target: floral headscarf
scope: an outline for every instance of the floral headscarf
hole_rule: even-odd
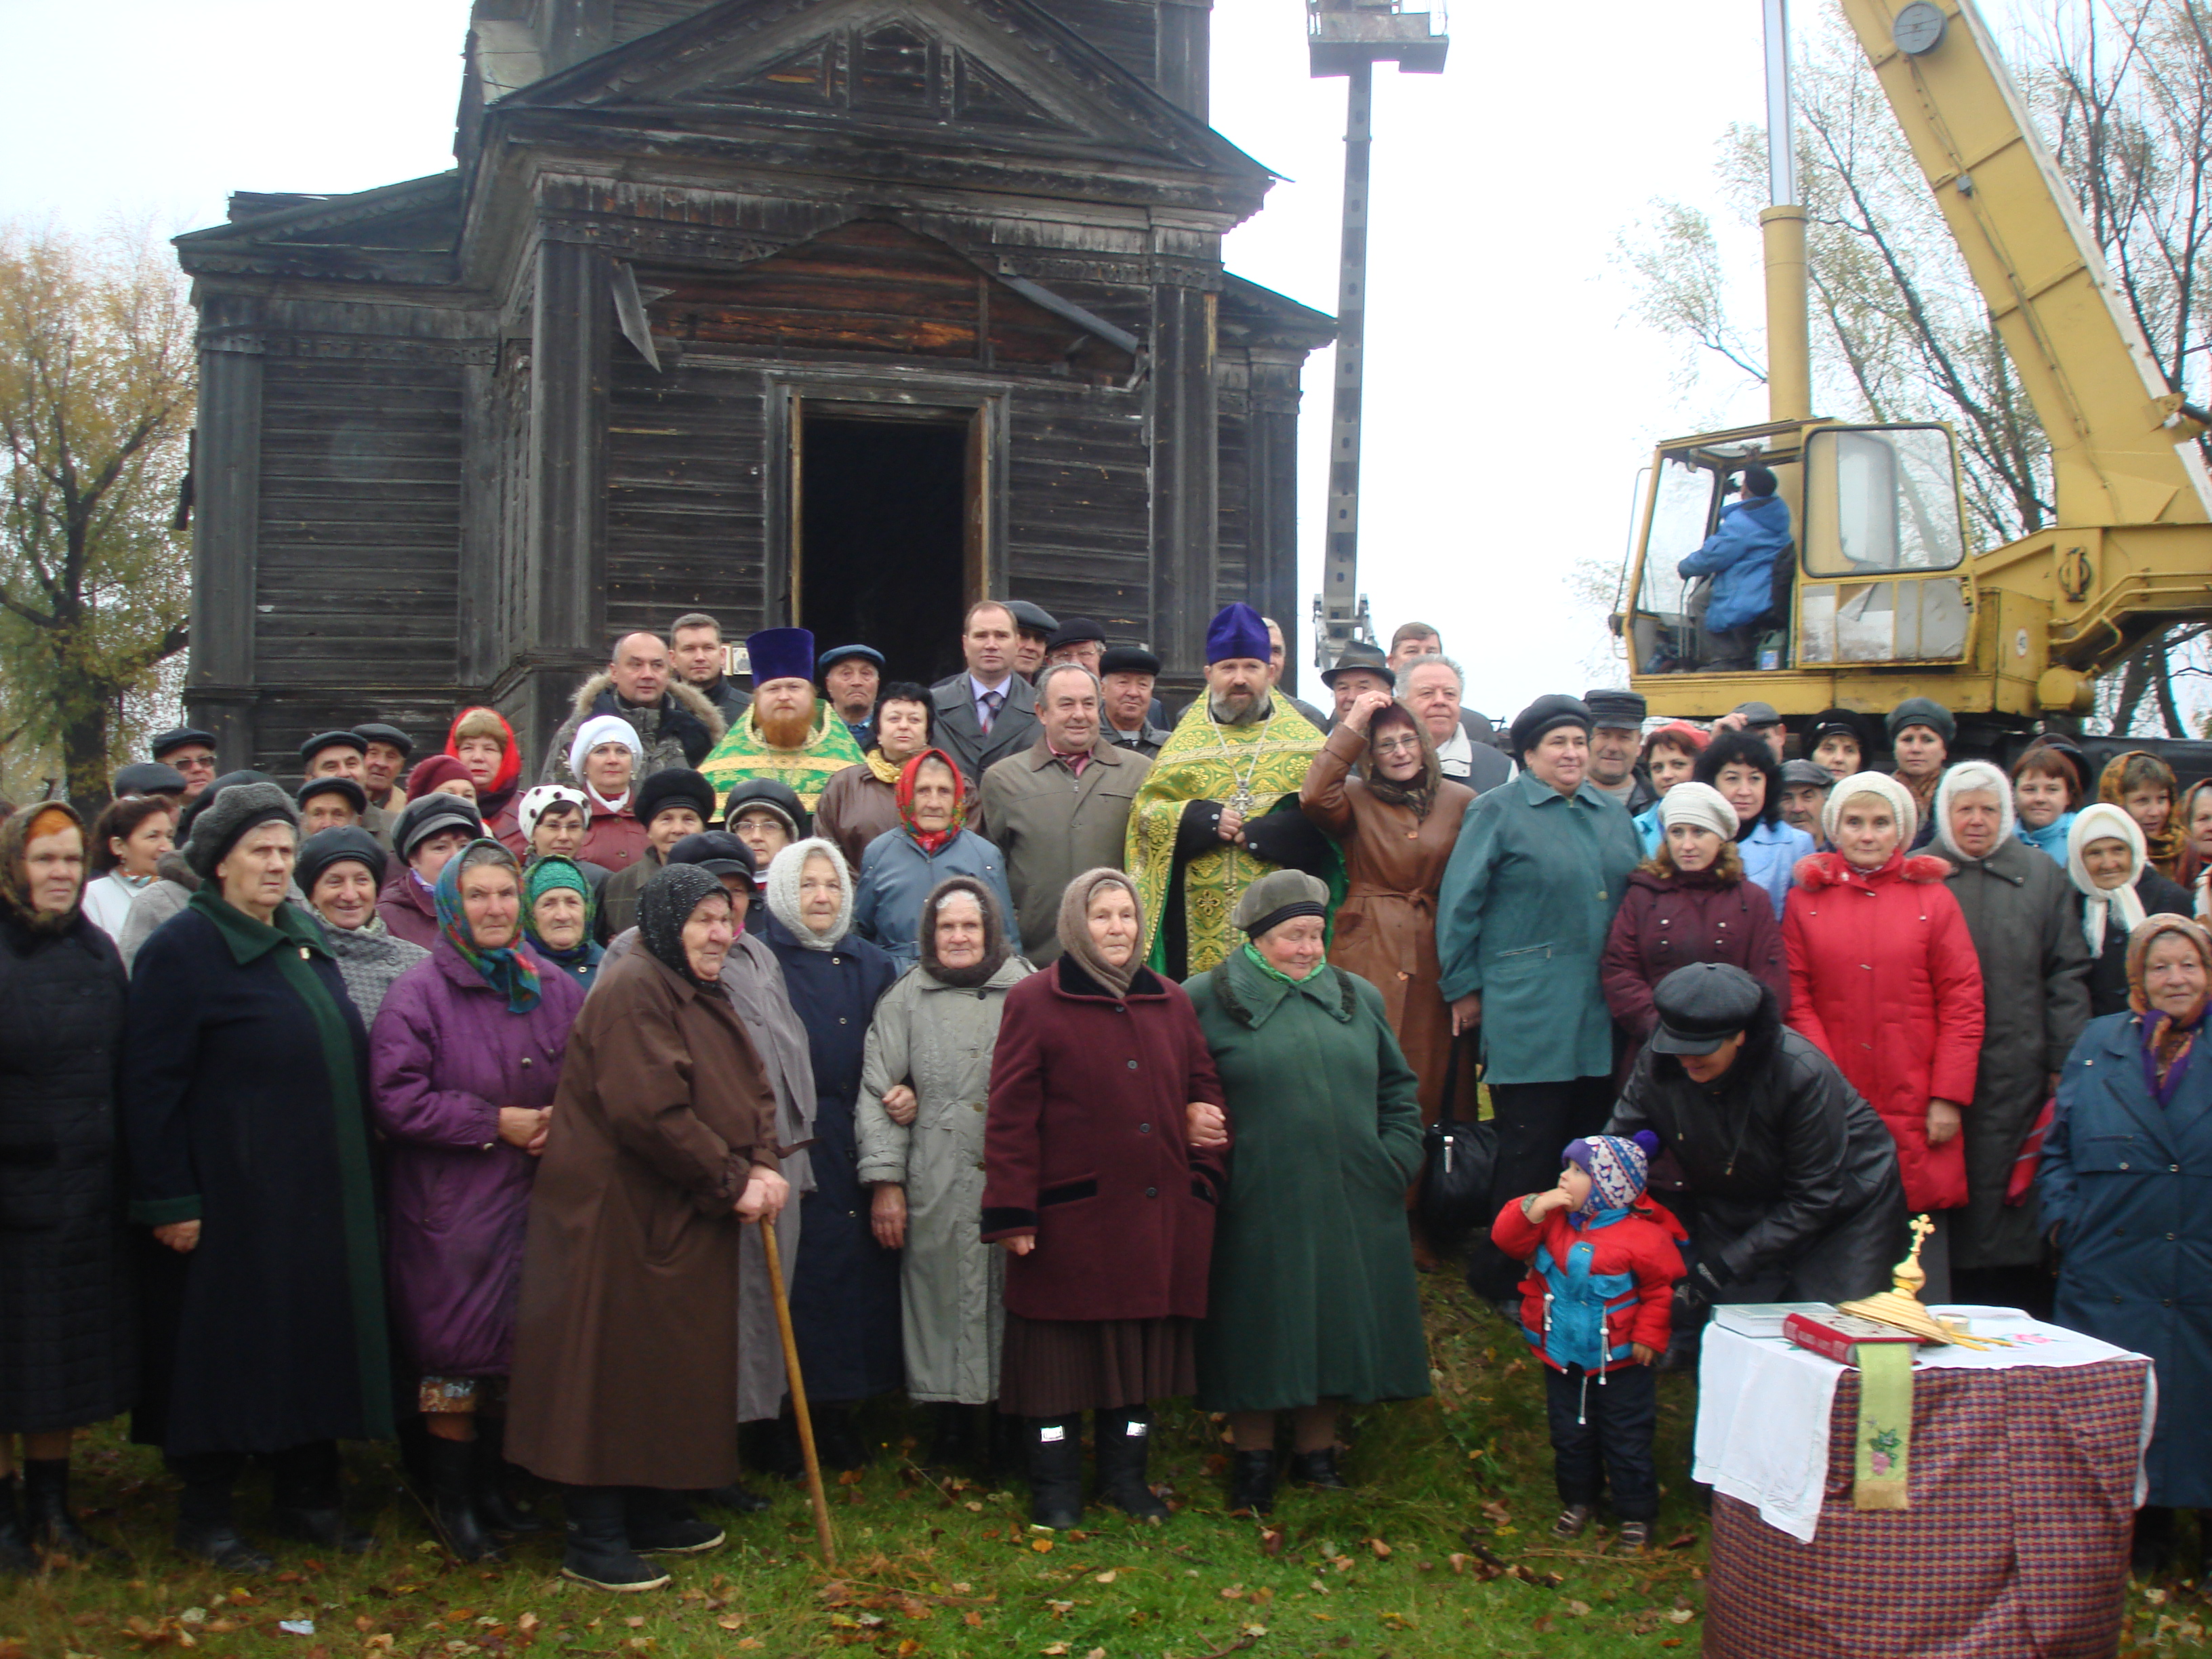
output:
[[[523,891],[522,872],[514,854],[496,841],[478,838],[447,861],[433,891],[441,934],[505,1001],[510,1014],[526,1014],[539,1006],[540,985],[538,964],[527,948],[519,943],[491,950],[476,945],[465,914],[459,885],[461,875],[469,868],[501,865],[515,875],[519,900]],[[526,929],[527,908],[521,921]]]
[[[2206,1012],[2207,998],[2201,994],[2193,1009],[2185,1016],[2177,1018],[2151,1007],[2145,987],[2148,954],[2159,938],[2176,933],[2187,939],[2209,971],[2212,973],[2212,934],[2191,919],[2166,912],[2148,917],[2130,936],[2126,963],[2130,1007],[2142,1018],[2142,1044],[2146,1080],[2161,1106],[2166,1104],[2189,1060]]]
[[[901,823],[911,838],[927,853],[933,854],[959,834],[964,826],[966,804],[963,778],[957,761],[944,750],[927,749],[908,762],[901,773],[896,793],[896,807]],[[924,765],[934,763],[945,766],[951,775],[954,800],[950,822],[942,831],[924,831],[918,827],[913,815],[913,801],[918,773]]]
[[[596,915],[596,896],[579,866],[574,860],[561,855],[549,855],[532,861],[525,874],[523,884],[523,928],[533,950],[565,966],[587,959],[594,946],[592,933]],[[551,946],[538,933],[535,915],[536,903],[546,892],[564,888],[575,890],[581,896],[585,912],[584,930],[577,944],[563,951]]]

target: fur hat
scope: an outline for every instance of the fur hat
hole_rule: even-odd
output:
[[[716,804],[714,787],[699,771],[678,767],[654,773],[636,787],[632,796],[632,810],[639,823],[650,826],[655,816],[666,808],[688,805],[696,810],[702,827],[713,819]]]

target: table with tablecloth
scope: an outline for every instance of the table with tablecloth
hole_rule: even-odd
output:
[[[1908,1509],[1863,1511],[1853,1506],[1859,1372],[1783,1340],[1709,1328],[1700,1364],[1696,1477],[1715,1487],[1705,1652],[1725,1659],[1844,1659],[2101,1655],[2113,1652],[2121,1626],[2132,1514],[2142,1493],[2142,1458],[2154,1417],[2154,1381],[2148,1359],[2006,1309],[1945,1309],[1970,1317],[1975,1335],[2008,1338],[2011,1346],[1983,1351],[1927,1345],[1914,1368]]]

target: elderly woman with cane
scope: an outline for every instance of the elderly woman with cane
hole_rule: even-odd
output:
[[[738,1473],[739,1243],[742,1225],[774,1218],[787,1197],[775,1138],[776,1103],[760,1058],[720,984],[721,965],[735,936],[732,896],[715,875],[695,865],[669,864],[641,894],[637,949],[603,969],[574,1027],[532,1200],[516,1321],[507,1447],[513,1461],[568,1488],[562,1576],[598,1589],[627,1592],[661,1587],[669,1578],[641,1556],[705,1553],[723,1542],[722,1531],[693,1516],[677,1494],[734,1482]]]

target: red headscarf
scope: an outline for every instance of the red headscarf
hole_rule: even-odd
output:
[[[477,785],[481,805],[487,817],[512,793],[519,776],[520,757],[511,726],[495,710],[482,705],[462,708],[452,723],[443,753],[459,760],[458,744],[464,736],[489,736],[497,738],[503,745],[499,768],[489,785]]]
[[[965,782],[956,759],[942,750],[930,748],[912,757],[902,769],[896,789],[896,802],[902,825],[925,853],[933,854],[962,831],[965,817]],[[954,799],[950,822],[943,830],[925,831],[917,825],[912,810],[918,769],[932,762],[942,764],[951,774]]]

